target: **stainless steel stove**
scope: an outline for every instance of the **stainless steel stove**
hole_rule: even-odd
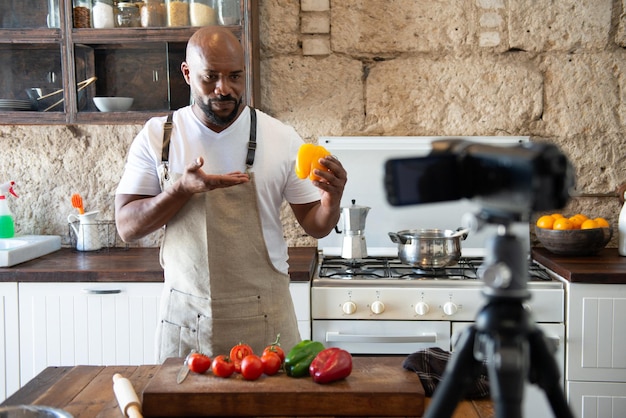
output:
[[[360,260],[349,260],[336,256],[325,256],[321,253],[317,273],[312,283],[311,296],[312,304],[313,338],[331,343],[324,334],[326,324],[319,321],[330,320],[349,321],[354,320],[387,321],[391,320],[414,321],[442,320],[447,321],[472,321],[486,302],[482,292],[484,284],[480,277],[482,257],[462,257],[458,264],[440,269],[420,269],[401,263],[398,258],[370,257]],[[562,322],[564,313],[562,282],[553,279],[540,265],[530,262],[528,288],[532,296],[526,306],[533,314],[536,322]],[[377,347],[365,344],[351,349],[374,351]],[[441,348],[451,349],[444,343]],[[405,346],[402,350],[411,349]]]
[[[341,347],[355,354],[409,354],[424,348],[436,346],[448,351],[453,350],[453,337],[471,325],[486,302],[483,290],[485,286],[481,278],[481,267],[485,253],[485,241],[496,232],[496,228],[485,228],[479,233],[471,233],[462,244],[462,256],[458,264],[441,269],[422,269],[404,264],[398,258],[397,245],[391,242],[387,233],[408,229],[430,228],[455,229],[460,226],[463,215],[476,209],[471,202],[464,201],[396,208],[386,203],[382,182],[384,161],[397,156],[417,156],[427,154],[435,137],[357,137],[345,138],[328,137],[319,139],[345,166],[349,175],[341,207],[349,206],[353,200],[359,205],[370,207],[364,232],[368,257],[361,259],[342,259],[342,238],[338,233],[319,240],[319,264],[311,286],[312,338],[329,346]],[[541,266],[529,260],[528,289],[532,297],[523,303],[547,336],[559,343],[559,365],[564,368],[564,284],[550,276]],[[465,138],[465,139],[508,144],[515,144],[528,138]],[[543,393],[532,387],[528,391],[537,397],[528,397],[524,404],[543,404]],[[529,224],[519,224],[514,229],[517,235],[529,241]]]

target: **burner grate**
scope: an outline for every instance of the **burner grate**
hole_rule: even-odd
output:
[[[403,279],[414,280],[424,279],[435,280],[476,280],[478,277],[478,268],[482,262],[482,258],[471,258],[467,257],[459,260],[457,264],[441,268],[421,268],[406,265],[397,260],[390,262],[390,273],[391,277],[395,277]]]
[[[479,270],[483,262],[483,257],[462,257],[457,264],[441,268],[420,268],[402,263],[398,258],[388,257],[369,257],[362,259],[345,259],[338,256],[325,256],[322,260],[318,274],[319,278],[340,279],[348,280],[352,279],[425,280],[475,280],[480,279]],[[530,281],[552,281],[551,277],[542,267],[530,260],[528,272]]]
[[[319,273],[319,277],[324,278],[330,278],[349,279],[357,277],[361,279],[380,279],[389,277],[389,260],[382,258],[350,259],[335,257],[324,258]]]

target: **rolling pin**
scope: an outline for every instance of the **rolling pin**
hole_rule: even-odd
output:
[[[141,404],[133,387],[130,381],[118,373],[113,375],[113,388],[117,400],[124,417],[135,418],[142,418]]]

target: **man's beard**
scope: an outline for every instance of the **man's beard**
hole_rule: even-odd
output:
[[[238,101],[229,95],[227,96],[221,96],[216,99],[209,99],[208,103],[206,104],[200,101],[196,101],[196,103],[204,114],[210,123],[221,127],[230,124],[237,117],[238,113],[240,107],[242,102],[242,97]],[[212,109],[212,103],[217,102],[225,102],[230,101],[236,104],[232,112],[225,117],[221,117],[216,114]]]

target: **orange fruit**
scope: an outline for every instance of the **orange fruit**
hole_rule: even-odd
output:
[[[556,213],[549,215],[555,219],[563,218],[565,217],[561,214],[559,213]]]
[[[585,215],[581,213],[577,213],[579,214],[575,214],[574,216],[582,219],[583,221],[588,219],[589,218]]]
[[[571,221],[567,218],[560,218],[556,220],[555,221],[553,225],[553,229],[558,230],[569,230],[574,229],[574,227]]]
[[[571,222],[573,227],[572,229],[580,229],[581,225],[584,221],[584,220],[580,218],[580,217],[575,215],[567,219]]]
[[[610,226],[607,220],[603,218],[599,217],[594,219],[600,228],[607,228]]]
[[[596,221],[591,219],[587,219],[582,223],[580,228],[583,229],[592,229],[599,228],[598,224]]]
[[[537,220],[536,225],[541,228],[547,229],[551,229],[553,228],[553,224],[555,220],[552,216],[548,215],[543,215],[545,216],[542,216]]]

